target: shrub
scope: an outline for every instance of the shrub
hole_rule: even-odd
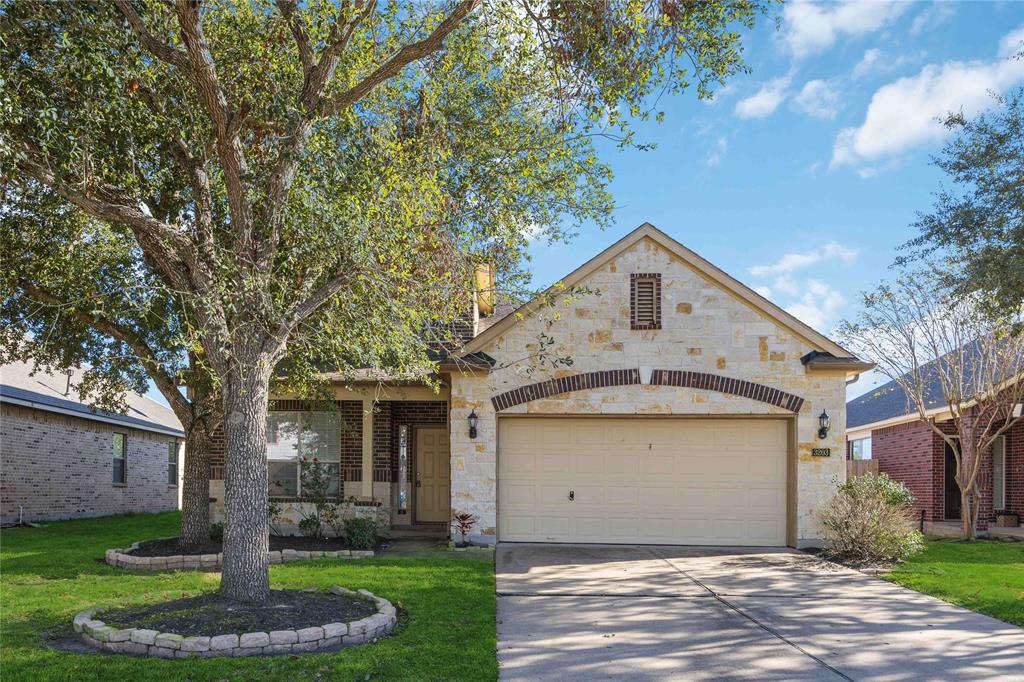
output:
[[[268,502],[268,524],[271,535],[282,535],[280,527],[280,523],[283,517],[283,510],[281,504],[273,499]]]
[[[827,553],[849,559],[871,561],[899,561],[923,549],[923,536],[914,528],[915,516],[911,507],[913,495],[902,483],[893,480],[883,473],[877,475],[869,473],[837,483],[837,493],[819,514],[830,546]]]
[[[452,519],[452,523],[460,539],[460,543],[463,547],[467,545],[467,536],[478,521],[478,517],[470,513],[464,512],[458,512],[453,515]]]
[[[224,530],[224,524],[221,522],[210,523],[209,530],[211,540],[218,541],[218,542],[223,540]]]
[[[373,549],[376,544],[378,525],[374,519],[362,517],[348,518],[343,522],[344,526],[344,534],[349,544],[352,549],[363,550]]]
[[[314,516],[305,516],[298,522],[298,527],[301,534],[307,537],[319,538],[321,534],[321,524],[319,519]]]

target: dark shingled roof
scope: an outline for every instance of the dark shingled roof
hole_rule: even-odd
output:
[[[56,375],[41,371],[34,371],[31,366],[20,362],[13,362],[0,368],[0,402],[15,404],[79,416],[83,418],[127,426],[179,436],[184,435],[180,422],[171,410],[142,395],[129,392],[124,396],[127,410],[127,414],[120,414],[100,409],[95,409],[81,400],[73,385],[67,391],[68,383],[66,375]],[[81,369],[72,370],[73,380],[78,381],[81,377]]]
[[[900,386],[893,380],[847,403],[847,429],[899,417],[907,416],[916,412],[916,407]],[[945,400],[939,375],[936,371],[938,360],[934,360],[920,368],[925,385],[925,408],[930,409],[945,406]],[[973,365],[972,360],[980,351],[976,342],[964,346],[962,350],[967,355],[958,361],[966,374],[971,375]],[[968,385],[972,379],[969,375],[965,380]]]

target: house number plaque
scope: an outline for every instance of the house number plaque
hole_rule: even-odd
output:
[[[831,448],[813,448],[811,451],[811,455],[815,457],[831,457]]]

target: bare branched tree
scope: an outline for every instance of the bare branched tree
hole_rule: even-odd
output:
[[[878,370],[894,381],[908,398],[908,410],[914,412],[952,449],[957,467],[955,479],[961,494],[962,535],[972,539],[976,536],[980,499],[979,476],[984,458],[996,439],[1021,419],[1019,405],[1024,399],[1024,339],[1014,319],[994,317],[985,311],[993,309],[976,297],[956,295],[946,284],[948,276],[939,266],[903,273],[894,283],[883,285],[863,297],[861,314],[854,320],[842,323],[839,336],[857,356],[876,363]]]

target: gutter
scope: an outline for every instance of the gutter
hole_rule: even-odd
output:
[[[146,422],[140,423],[128,422],[112,417],[108,417],[94,413],[86,413],[13,397],[0,395],[0,402],[75,417],[88,420],[112,424],[123,427],[152,432],[160,434],[178,437],[184,437],[184,432],[167,427],[162,427]]]

